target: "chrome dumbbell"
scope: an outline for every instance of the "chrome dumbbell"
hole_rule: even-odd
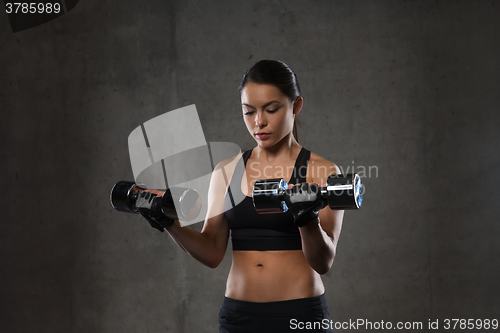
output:
[[[328,177],[326,186],[319,187],[319,192],[324,203],[334,210],[360,209],[362,202],[364,190],[359,174],[345,174],[347,175],[336,174]],[[283,179],[269,179],[265,180],[259,180],[255,183],[253,191],[253,202],[256,209],[259,214],[286,212],[288,209],[286,202],[290,202],[286,197],[291,195],[291,191],[287,190],[288,186],[287,182]]]
[[[201,207],[201,199],[199,193],[193,189],[178,187],[171,187],[164,191],[162,198],[162,211],[166,216],[175,220],[190,221],[195,219],[199,214]],[[132,213],[139,213],[136,206],[136,202],[140,193],[147,190],[144,184],[127,181],[120,181],[114,185],[111,191],[110,196],[111,205],[118,211]]]

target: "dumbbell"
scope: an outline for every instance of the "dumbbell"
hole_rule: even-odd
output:
[[[197,217],[201,208],[201,199],[199,193],[193,189],[178,187],[171,187],[164,191],[162,198],[162,211],[166,216],[175,220],[190,221]],[[136,202],[141,192],[147,190],[146,186],[141,183],[136,183],[128,181],[120,181],[114,185],[111,191],[110,196],[111,205],[118,211],[132,213],[140,213],[136,206]]]
[[[347,174],[345,175],[337,174],[328,176],[326,187],[319,187],[319,192],[324,203],[334,210],[360,209],[364,191],[359,174]],[[286,204],[287,198],[291,195],[291,191],[287,190],[288,186],[287,182],[283,179],[275,179],[259,180],[255,183],[253,191],[253,202],[255,208],[259,214],[285,212],[289,209]]]

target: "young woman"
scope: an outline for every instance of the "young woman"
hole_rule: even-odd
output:
[[[325,184],[329,175],[339,173],[336,165],[300,146],[297,140],[296,124],[295,119],[304,104],[296,76],[287,65],[280,61],[262,60],[251,67],[244,76],[239,87],[244,122],[251,136],[255,139],[257,146],[234,159],[221,162],[215,169],[210,183],[208,216],[201,232],[182,227],[179,222],[166,219],[152,209],[141,211],[154,227],[165,229],[179,246],[200,262],[212,268],[217,267],[224,257],[231,229],[233,252],[233,260],[227,281],[225,297],[219,314],[220,332],[289,332],[304,328],[314,328],[313,332],[332,332],[331,328],[327,328],[330,321],[324,287],[320,275],[327,273],[332,266],[341,229],[343,211],[334,211],[317,200],[313,202],[297,198],[286,213],[268,214],[258,214],[253,205],[251,196],[254,184],[258,179],[283,178],[288,181],[293,193],[306,192],[314,196],[314,188],[306,183]]]

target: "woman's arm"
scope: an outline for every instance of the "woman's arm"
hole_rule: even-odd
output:
[[[306,258],[312,268],[320,274],[324,274],[329,271],[333,263],[335,257],[337,244],[341,230],[344,211],[332,210],[327,206],[319,212],[319,217],[299,228],[301,234],[303,251]],[[315,154],[315,158],[311,158],[310,165],[312,170],[307,173],[312,175],[309,179],[313,182],[321,186],[325,184],[329,175],[340,173],[339,169],[335,164],[325,160]]]
[[[227,187],[224,173],[224,165],[228,164],[221,161],[217,166],[212,174],[208,196],[208,207],[207,216],[203,228],[201,232],[186,227],[182,227],[179,221],[175,221],[171,226],[165,228],[174,241],[184,250],[194,258],[210,268],[214,268],[218,266],[224,257],[227,246],[229,234],[229,228],[224,213],[224,198]]]
[[[324,274],[329,271],[333,263],[335,257],[337,244],[340,233],[343,215],[344,211],[337,211],[331,210],[328,206],[320,211],[318,218],[299,228],[301,234],[303,251],[306,258],[312,268],[320,274]]]

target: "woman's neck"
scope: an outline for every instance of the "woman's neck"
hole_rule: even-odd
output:
[[[253,153],[255,153],[254,157],[267,163],[273,163],[277,159],[284,159],[295,158],[299,151],[300,151],[301,147],[295,139],[291,133],[286,136],[280,141],[274,145],[268,148],[262,148],[261,146],[257,146]]]

